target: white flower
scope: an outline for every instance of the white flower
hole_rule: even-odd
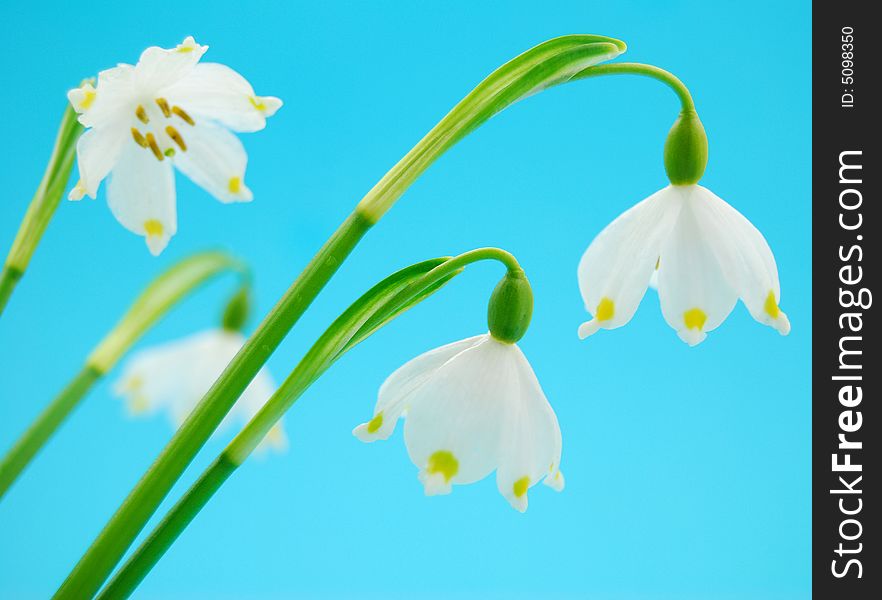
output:
[[[664,318],[687,344],[696,345],[725,320],[740,296],[753,318],[785,335],[790,331],[789,319],[779,308],[780,290],[777,269],[771,250],[760,232],[741,214],[707,189],[698,185],[666,187],[625,212],[602,231],[583,254],[578,271],[579,286],[587,309],[595,318],[579,327],[579,336],[585,338],[601,328],[614,329],[627,323],[632,318],[657,268],[657,286]]]
[[[421,355],[399,368],[382,384],[372,420],[353,429],[353,435],[366,442],[389,438],[400,416],[406,414],[405,441],[411,460],[420,469],[419,476],[427,495],[451,493],[453,484],[468,484],[482,479],[496,469],[498,490],[521,513],[527,509],[527,490],[541,480],[560,492],[565,482],[560,471],[561,435],[557,419],[543,392],[529,363],[517,345],[502,343],[485,334],[446,345]]]
[[[151,414],[161,410],[166,411],[174,427],[180,426],[244,344],[245,338],[240,332],[217,329],[198,333],[138,352],[129,359],[114,387],[114,392],[125,400],[132,415]],[[275,386],[265,366],[251,382],[227,416],[221,427],[229,426],[234,420],[244,424],[255,415],[275,391]],[[287,440],[280,420],[270,431],[260,445],[280,450],[286,449]]]
[[[133,233],[144,236],[152,254],[160,254],[176,231],[176,204],[173,165],[221,202],[251,201],[252,195],[244,182],[247,156],[241,143],[231,131],[252,132],[264,128],[267,117],[275,113],[282,103],[278,98],[256,96],[250,84],[237,72],[222,64],[198,62],[207,49],[188,37],[174,49],[146,48],[136,66],[121,64],[98,74],[97,88],[88,83],[68,93],[68,98],[79,115],[79,122],[90,129],[78,139],[77,152],[80,179],[69,195],[70,200],[79,200],[85,195],[95,198],[100,182],[110,173],[107,194],[108,205],[118,221]]]

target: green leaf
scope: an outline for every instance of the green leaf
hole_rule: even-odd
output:
[[[627,49],[625,43],[610,37],[594,35],[568,35],[544,42],[509,61],[490,74],[451,110],[429,133],[378,182],[359,204],[359,211],[373,221],[378,220],[417,178],[448,149],[493,116],[517,101],[574,78],[583,70],[618,56]]]
[[[310,381],[319,375],[346,352],[400,314],[429,296],[457,273],[450,274],[441,281],[434,280],[426,280],[426,275],[450,259],[443,257],[420,262],[395,272],[374,286],[364,294],[339,316],[314,345],[302,362],[315,364],[309,376]]]
[[[177,263],[157,278],[142,292],[119,322],[94,350],[87,359],[86,364],[101,373],[107,373],[132,344],[174,304],[193,289],[224,270],[245,271],[244,265],[227,253],[216,251],[208,251],[191,256]]]

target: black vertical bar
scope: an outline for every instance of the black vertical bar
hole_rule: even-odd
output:
[[[878,355],[879,331],[873,292],[879,292],[879,238],[882,234],[879,188],[879,112],[882,108],[879,79],[882,75],[878,49],[882,43],[873,3],[822,1],[813,5],[813,360],[813,545],[812,549],[813,597],[824,599],[847,599],[882,598],[882,554],[879,549],[882,538],[877,531],[882,478],[877,455],[882,439],[879,408],[882,365]]]

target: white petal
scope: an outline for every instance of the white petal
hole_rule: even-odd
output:
[[[125,399],[133,415],[165,409],[173,425],[179,428],[243,345],[244,339],[241,333],[218,329],[212,329],[136,353],[125,365],[123,374],[114,386],[114,392]],[[236,424],[241,425],[255,415],[273,393],[275,386],[265,367],[259,372],[222,423],[220,429]],[[270,431],[256,450],[261,451],[270,448],[278,450],[286,448],[287,440],[280,421]]]
[[[196,44],[192,37],[188,37],[174,49],[165,49],[158,47],[150,47],[143,51],[135,68],[135,77],[140,92],[151,95],[158,93],[160,89],[172,85],[189,74],[209,47]]]
[[[186,145],[186,152],[177,152],[174,158],[175,165],[194,182],[220,201],[226,203],[252,200],[251,190],[244,183],[247,155],[241,143],[233,133],[219,126],[201,121],[194,126],[179,130]]]
[[[178,392],[174,402],[170,406],[174,423],[180,426],[207,392],[241,347],[244,339],[240,334],[219,329],[212,329],[183,338],[187,343],[187,356],[181,360],[186,364],[186,374],[178,377]]]
[[[116,67],[102,71],[98,75],[97,86],[93,89],[88,83],[67,93],[72,106],[81,114],[78,119],[81,124],[87,127],[98,127],[107,126],[124,127],[124,123],[132,117],[136,95],[136,90],[134,80],[134,66],[121,64]]]
[[[257,131],[265,127],[267,117],[272,116],[283,103],[278,98],[257,96],[248,81],[241,75],[225,65],[214,63],[202,63],[195,66],[187,76],[162,92],[171,102],[182,107],[198,121],[204,119],[215,121],[234,131],[245,132]]]
[[[353,430],[353,434],[362,441],[369,442],[387,439],[392,433],[398,420],[407,407],[411,396],[424,383],[442,366],[456,355],[482,341],[486,336],[480,335],[448,344],[425,353],[411,360],[391,374],[381,386],[371,421],[361,424]]]
[[[418,475],[419,482],[423,484],[426,496],[445,495],[452,493],[452,484],[450,480],[445,477],[442,473],[429,473],[422,469]]]
[[[176,369],[181,368],[180,362],[175,354],[175,344],[151,348],[133,354],[127,362],[119,379],[114,383],[113,390],[115,395],[124,399],[131,415],[150,414],[168,404],[170,396],[175,386],[175,381],[168,376]]]
[[[518,373],[511,352],[517,352],[516,347],[498,342],[486,335],[479,343],[459,353],[438,369],[412,394],[405,424],[405,441],[410,458],[423,472],[423,478],[441,473],[449,483],[469,483],[482,479],[495,469],[498,464],[503,422],[509,405],[518,392]]]
[[[649,282],[649,288],[656,290],[658,290],[658,268],[654,269]]]
[[[516,510],[523,512],[527,509],[527,490],[544,478],[550,478],[549,485],[562,487],[563,480],[559,470],[561,451],[561,436],[558,421],[529,363],[516,345],[513,360],[518,379],[517,393],[510,404],[501,441],[497,474],[497,485],[500,492]]]
[[[712,239],[707,238],[708,232],[702,230],[696,218],[693,207],[704,200],[690,195],[686,199],[676,224],[668,238],[662,246],[659,267],[659,296],[663,313],[666,320],[689,345],[695,345],[705,339],[707,332],[716,328],[729,314],[737,301],[737,294],[728,283],[711,247]]]
[[[79,114],[86,112],[92,105],[96,99],[97,93],[95,89],[90,82],[84,82],[80,87],[69,90],[67,95],[68,99],[75,111]]]
[[[753,224],[730,205],[705,188],[696,185],[695,211],[702,228],[708,232],[707,236],[713,250],[730,284],[743,300],[753,317],[761,323],[772,326],[784,336],[790,332],[789,318],[777,307],[780,301],[780,291],[777,267],[772,253],[766,240]]]
[[[82,134],[77,141],[77,158],[80,180],[67,197],[71,200],[80,200],[85,194],[94,199],[101,181],[105,178],[118,161],[128,138],[124,129],[109,126],[90,129]]]
[[[557,471],[546,476],[543,483],[555,491],[559,492],[563,491],[565,484],[565,479],[562,471],[558,470]]]
[[[218,345],[218,335],[215,330],[195,334],[137,352],[126,362],[122,375],[114,386],[114,392],[127,400],[130,411],[136,414],[164,409],[168,410],[172,422],[176,427],[182,422],[208,389],[220,371],[232,357],[228,349]],[[220,367],[215,366],[221,361]]]
[[[672,185],[647,198],[621,215],[601,232],[593,241],[581,259],[578,270],[579,286],[587,309],[595,318],[579,327],[579,335],[583,338],[594,333],[600,328],[610,329],[622,326],[631,319],[644,295],[658,259],[663,239],[668,235],[682,204],[682,197]]]
[[[113,214],[122,225],[134,233],[145,236],[148,247],[153,255],[157,255],[164,249],[170,238],[176,231],[176,204],[173,169],[169,160],[158,161],[152,153],[130,141],[125,144],[122,155],[112,171],[108,185],[107,196],[108,204]]]

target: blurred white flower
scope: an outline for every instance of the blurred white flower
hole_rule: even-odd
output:
[[[180,426],[245,343],[244,335],[236,331],[217,329],[197,333],[187,337],[137,352],[127,362],[121,376],[114,385],[114,392],[125,400],[131,415],[145,415],[165,410],[174,427]],[[275,391],[275,386],[265,366],[252,381],[222,423],[221,428],[237,422],[242,426],[255,415]],[[262,442],[261,447],[283,450],[288,446],[281,420],[270,431]]]
[[[109,174],[107,196],[109,207],[118,221],[129,230],[144,237],[152,254],[160,254],[176,231],[176,203],[173,165],[221,202],[251,201],[252,195],[244,182],[247,156],[241,143],[231,131],[252,132],[264,128],[267,117],[274,114],[283,103],[278,98],[257,96],[249,83],[237,72],[222,64],[198,62],[207,49],[188,37],[174,49],[146,48],[135,66],[122,64],[99,73],[96,88],[88,83],[68,92],[68,99],[79,114],[79,122],[89,129],[78,139],[77,152],[80,179],[69,195],[71,200],[79,200],[85,195],[95,198],[100,182]]]
[[[527,490],[541,480],[557,491],[563,490],[564,480],[560,471],[561,435],[557,420],[529,363],[517,345],[502,343],[485,334],[446,345],[421,355],[399,368],[382,384],[372,420],[353,429],[354,435],[364,442],[387,439],[401,416],[406,415],[404,437],[410,458],[420,470],[419,477],[428,495],[451,493],[453,484],[468,484],[484,478],[496,468],[498,490],[521,513],[527,509]]]
[[[632,318],[657,269],[657,287],[664,317],[683,341],[693,346],[706,339],[706,334],[724,321],[740,297],[754,318],[787,336],[791,323],[779,307],[780,289],[776,264],[770,248],[760,232],[741,214],[707,189],[699,185],[667,186],[622,214],[598,235],[582,257],[578,271],[580,289],[588,311],[594,318],[579,327],[579,336],[585,338],[601,328],[614,329],[627,323]]]

